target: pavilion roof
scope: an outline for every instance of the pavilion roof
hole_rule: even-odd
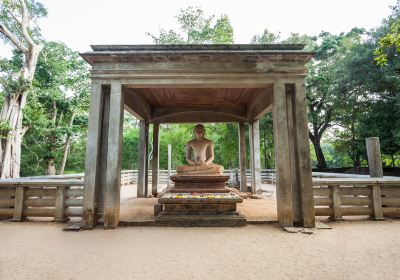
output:
[[[151,122],[162,122],[166,123],[183,122],[248,122],[258,119],[272,108],[273,94],[273,84],[279,79],[292,84],[298,79],[303,79],[308,74],[304,64],[311,59],[314,53],[304,50],[304,44],[234,44],[224,45],[207,44],[209,45],[91,45],[93,51],[80,54],[92,67],[91,78],[109,86],[113,80],[120,82],[123,87],[125,108],[136,117]]]
[[[91,45],[92,51],[81,53],[81,55],[88,63],[92,64],[96,62],[109,61],[110,57],[116,60],[123,57],[131,57],[139,55],[143,57],[147,55],[194,55],[225,55],[272,56],[283,55],[286,57],[302,57],[306,63],[314,54],[314,52],[304,51],[305,44],[200,44],[185,44],[181,45],[173,44],[164,44],[162,45]]]

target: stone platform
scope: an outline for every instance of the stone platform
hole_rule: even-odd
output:
[[[241,197],[235,194],[227,193],[174,193],[170,192],[165,194],[157,201],[160,203],[155,206],[156,212],[156,225],[161,226],[218,226],[227,227],[242,226],[246,225],[246,219],[236,211],[236,205],[243,201]]]
[[[219,175],[174,175],[169,178],[175,183],[175,187],[170,190],[170,192],[175,193],[227,193],[230,191],[225,188],[225,182],[229,181],[229,176]]]

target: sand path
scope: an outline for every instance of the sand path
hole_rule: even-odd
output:
[[[193,279],[343,279],[400,279],[400,220],[379,222],[369,221],[351,221],[332,224],[333,230],[316,230],[313,235],[283,232],[277,225],[254,225],[241,228],[169,228],[147,227],[128,227],[111,230],[96,229],[92,231],[74,232],[62,232],[63,225],[38,222],[20,223],[0,222],[0,279],[61,279]]]

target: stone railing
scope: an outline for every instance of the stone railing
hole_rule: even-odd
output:
[[[15,221],[20,221],[28,217],[53,217],[55,221],[62,222],[66,220],[70,217],[79,217],[82,215],[83,197],[83,181],[79,179],[61,179],[57,178],[45,179],[20,178],[18,179],[8,179],[0,180],[0,217],[4,217],[11,218]]]
[[[344,216],[370,216],[376,219],[381,219],[392,216],[400,216],[400,178],[313,178],[315,214],[317,216],[329,216],[335,220],[340,220]]]
[[[137,179],[137,170],[125,170],[121,172],[121,185],[126,185],[122,182],[124,182],[124,178],[129,178],[127,181],[135,183]],[[275,183],[275,171],[271,169],[265,169],[261,171],[261,178],[263,183],[271,182]],[[229,182],[233,184],[236,180],[236,173],[240,182],[240,175],[237,170],[225,170],[223,174],[230,176]],[[168,170],[159,170],[159,184],[168,184]],[[248,183],[250,183],[250,179],[251,175],[249,169],[246,173]],[[152,173],[150,169],[148,173],[149,179],[149,184],[151,184]],[[177,174],[175,170],[171,170],[171,175]]]

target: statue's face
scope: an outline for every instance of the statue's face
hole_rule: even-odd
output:
[[[205,131],[204,127],[200,126],[196,126],[194,130],[195,137],[198,138],[203,138],[205,133]]]

